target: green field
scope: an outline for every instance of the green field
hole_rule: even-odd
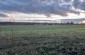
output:
[[[0,27],[0,55],[85,55],[85,25],[11,25],[3,26],[5,25],[1,26]]]

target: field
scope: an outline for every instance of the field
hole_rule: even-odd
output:
[[[74,25],[70,24],[68,25],[6,25],[6,26],[4,25],[0,26],[0,55],[85,55],[85,25]]]

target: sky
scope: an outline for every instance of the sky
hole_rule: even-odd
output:
[[[80,19],[85,18],[85,0],[0,0],[0,21],[13,21],[11,20],[20,21],[35,20],[52,20],[67,19]]]

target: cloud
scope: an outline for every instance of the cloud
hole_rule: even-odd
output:
[[[71,2],[67,0],[0,0],[0,10],[3,10],[7,12],[8,11],[14,12],[27,13],[29,14],[30,13],[44,14],[48,15],[46,14],[52,14],[64,16],[67,16],[67,13],[71,12],[69,13],[73,13],[77,14],[81,12],[76,10],[77,9],[85,10],[85,2],[84,1],[82,2],[79,0],[70,0],[73,2]],[[72,9],[72,7],[74,8],[76,9]],[[64,1],[66,2],[61,2]]]
[[[8,16],[3,13],[0,13],[0,17],[6,17]]]
[[[81,3],[83,4],[80,4],[79,8],[83,10],[85,10],[85,2]]]

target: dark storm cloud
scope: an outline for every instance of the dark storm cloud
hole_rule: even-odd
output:
[[[8,11],[15,12],[29,13],[33,13],[42,14],[55,14],[59,15],[66,16],[68,12],[75,13],[79,13],[79,12],[71,9],[72,6],[76,7],[74,8],[78,8],[84,10],[85,10],[85,2],[82,2],[82,3],[78,0],[74,0],[72,4],[73,5],[69,4],[60,5],[63,4],[62,0],[0,0],[0,10]],[[68,0],[65,1],[68,2],[71,0],[68,1]]]

